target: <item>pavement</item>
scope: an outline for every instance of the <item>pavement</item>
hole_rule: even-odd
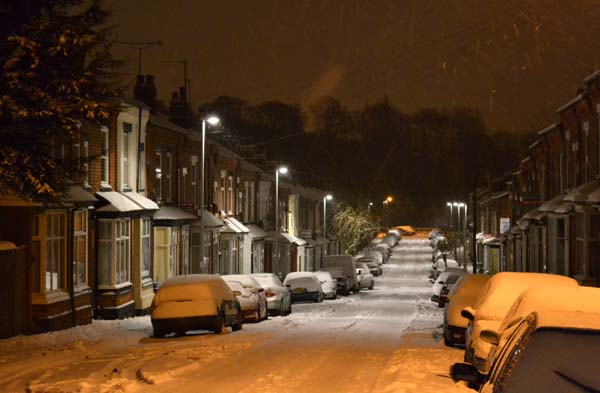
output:
[[[245,324],[241,332],[214,335],[204,332],[193,332],[184,337],[160,339],[153,338],[149,317],[140,317],[122,321],[96,321],[91,325],[40,335],[0,340],[0,392],[173,392],[263,392],[423,392],[472,391],[451,380],[448,375],[451,364],[462,359],[462,350],[444,347],[441,337],[442,311],[430,300],[431,286],[427,278],[431,263],[431,249],[426,238],[405,238],[394,250],[382,276],[378,277],[374,290],[364,290],[357,294],[317,304],[298,304],[293,306],[293,313],[287,317],[273,317],[261,323]]]

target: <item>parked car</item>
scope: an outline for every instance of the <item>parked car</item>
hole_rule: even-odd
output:
[[[495,355],[491,357],[491,365],[484,373],[472,364],[458,363],[452,367],[452,375],[455,380],[466,380],[473,388],[479,388],[481,392],[513,392],[517,393],[558,392],[589,392],[600,391],[600,380],[596,361],[600,354],[600,303],[597,299],[600,295],[600,288],[556,288],[537,286],[526,291],[516,300],[502,324],[505,329],[500,331],[484,330],[481,335],[482,339],[497,347]],[[531,309],[537,310],[530,313],[526,311]]]
[[[261,320],[260,305],[260,300],[258,294],[242,286],[242,284],[236,281],[226,281],[227,284],[233,292],[237,299],[240,305],[243,318],[244,318],[244,322],[251,321],[255,321],[257,322]]]
[[[463,269],[459,267],[458,263],[454,260],[449,258],[448,257],[445,263],[441,257],[433,264],[430,273],[430,282],[433,284],[440,274],[445,271],[458,271]]]
[[[264,293],[267,300],[267,307],[269,312],[273,315],[288,315],[292,312],[291,303],[291,296],[289,290],[284,286],[279,278],[274,273],[256,273],[251,275],[261,286],[264,290]]]
[[[226,281],[235,281],[240,283],[247,289],[254,293],[256,293],[259,298],[260,306],[260,315],[259,320],[264,320],[268,318],[268,304],[266,296],[264,290],[258,281],[250,275],[242,274],[233,274],[231,275],[226,275],[220,276]]]
[[[431,301],[435,302],[439,302],[441,293],[443,288],[445,287],[449,290],[455,284],[458,279],[467,273],[465,270],[461,269],[457,271],[451,270],[442,272],[435,281],[432,287],[432,292]]]
[[[380,266],[384,263],[384,259],[383,256],[382,251],[373,249],[365,248],[356,256],[359,258],[365,257],[366,258],[370,258],[374,261]]]
[[[465,345],[465,332],[468,325],[469,321],[461,315],[462,309],[468,306],[472,307],[478,298],[490,276],[485,274],[467,274],[460,277],[447,296],[447,304],[444,310],[443,322],[443,332],[444,342],[446,346]]]
[[[360,289],[367,289],[371,290],[374,288],[375,282],[372,274],[370,273],[369,273],[368,269],[362,268],[357,268],[356,271],[357,277],[359,278],[360,282]]]
[[[339,267],[345,274],[349,284],[349,288],[355,293],[359,291],[360,287],[360,283],[356,275],[356,268],[353,257],[349,255],[333,255],[329,256],[324,256],[322,266],[325,267]]]
[[[348,296],[350,293],[350,286],[346,275],[341,268],[333,266],[335,267],[323,267],[322,270],[331,273],[332,278],[336,280],[336,295],[341,296]]]
[[[337,299],[337,286],[336,279],[332,277],[331,273],[327,271],[318,271],[314,273],[320,281],[321,285],[322,292],[325,299]]]
[[[161,338],[168,334],[173,332],[180,336],[191,330],[210,330],[218,334],[226,327],[231,327],[233,331],[241,330],[243,322],[242,310],[239,303],[234,294],[222,278],[217,275],[196,274],[172,277],[164,281],[154,297],[152,304],[151,322],[153,329],[154,337]]]
[[[480,334],[483,329],[493,330],[497,329],[515,300],[523,291],[536,285],[544,285],[553,286],[558,289],[562,287],[574,287],[578,285],[574,279],[564,276],[550,274],[513,272],[502,272],[494,275],[489,279],[473,307],[467,306],[461,311],[461,315],[469,320],[465,336],[465,361],[471,363],[481,370],[485,368],[486,361],[491,347],[489,343],[480,339]]]
[[[320,281],[314,273],[310,272],[292,272],[287,275],[283,284],[291,289],[291,297],[292,303],[311,301],[314,302],[323,302],[323,295]]]

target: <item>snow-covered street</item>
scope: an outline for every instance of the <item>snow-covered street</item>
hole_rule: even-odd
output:
[[[462,350],[445,348],[441,340],[441,310],[430,300],[431,290],[427,277],[431,264],[431,248],[427,239],[404,239],[397,247],[373,290],[323,303],[294,305],[292,314],[287,317],[273,317],[259,324],[245,324],[241,332],[216,335],[202,332],[179,338],[153,339],[149,316],[120,321],[96,321],[91,325],[58,332],[0,341],[0,391],[5,392],[104,392],[170,391],[185,392],[276,392],[435,392],[467,390],[448,377],[449,367],[453,362],[462,360]]]

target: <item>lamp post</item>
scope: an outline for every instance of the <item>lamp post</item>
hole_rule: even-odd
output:
[[[394,199],[390,196],[389,196],[383,201],[384,215],[384,230],[387,231],[388,224],[387,219],[387,214],[388,206],[393,200]]]
[[[466,203],[464,203],[464,230],[463,235],[466,242],[467,234],[467,214],[468,204]]]
[[[204,201],[205,173],[205,145],[206,125],[207,123],[214,126],[220,123],[220,119],[215,116],[210,116],[205,119],[202,119],[201,151],[201,166],[200,171],[201,175],[200,184],[200,236],[201,242],[200,253],[200,257],[201,269],[204,262],[204,250],[205,246],[204,233],[204,224],[203,220],[204,208]]]
[[[453,216],[452,212],[453,204],[451,202],[447,202],[447,206],[450,207],[450,229],[452,229],[453,225]]]
[[[324,238],[327,239],[327,216],[326,211],[327,201],[333,199],[333,197],[330,193],[323,198],[323,228]]]
[[[279,174],[285,175],[288,171],[288,167],[283,166],[276,168],[275,175],[275,249],[276,247],[275,256],[275,262],[274,266],[280,269],[279,262],[280,253],[279,246],[279,237],[280,233],[279,226],[279,190],[278,192],[279,184]]]
[[[368,212],[369,214],[372,206],[373,206],[373,202],[369,202],[368,205]]]
[[[460,210],[459,203],[457,202],[453,202],[453,206],[457,208],[457,230],[460,231]]]

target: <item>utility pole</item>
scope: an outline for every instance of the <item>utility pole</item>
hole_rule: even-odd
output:
[[[150,46],[162,46],[162,41],[159,40],[155,41],[136,41],[130,42],[128,41],[118,42],[118,44],[125,45],[134,48],[138,49],[138,75],[142,75],[142,51],[150,48]],[[142,146],[141,141],[142,113],[142,109],[138,107],[138,126],[137,149],[136,186],[136,192],[140,192],[140,176],[141,178],[140,169],[140,165]]]

